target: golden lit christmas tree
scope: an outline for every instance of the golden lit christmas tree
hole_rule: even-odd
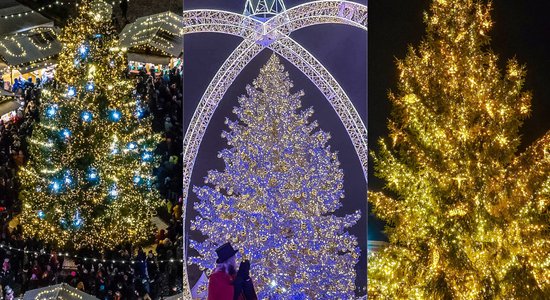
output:
[[[355,266],[360,256],[356,238],[345,230],[354,225],[360,217],[360,212],[337,217],[334,212],[342,206],[341,200],[344,196],[342,170],[336,154],[327,144],[330,134],[319,129],[316,121],[307,120],[314,114],[312,108],[300,111],[302,92],[290,93],[293,84],[277,56],[273,55],[252,84],[246,88],[248,95],[239,97],[239,106],[234,109],[238,121],[225,120],[230,130],[222,134],[230,147],[220,151],[219,156],[225,163],[224,171],[211,170],[205,180],[206,186],[193,188],[200,201],[194,205],[199,214],[191,224],[193,230],[198,230],[208,238],[203,241],[191,241],[191,246],[199,252],[200,256],[190,258],[191,262],[205,269],[212,269],[215,265],[215,249],[228,241],[243,251],[244,256],[251,260],[251,275],[258,289],[258,299],[353,299],[355,286]]]
[[[158,160],[153,154],[160,137],[152,133],[151,120],[143,117],[142,100],[132,92],[133,82],[125,77],[126,61],[124,49],[119,48],[117,37],[110,20],[110,6],[101,1],[83,1],[79,8],[79,15],[65,27],[58,38],[63,46],[56,72],[56,82],[44,91],[41,118],[29,140],[30,161],[20,172],[22,187],[20,197],[22,204],[21,220],[25,237],[34,237],[59,247],[79,247],[111,248],[124,242],[138,243],[150,237],[153,230],[151,218],[161,199],[153,185],[152,169]]]
[[[405,59],[398,62],[399,77],[398,92],[389,96],[393,106],[392,116],[389,122],[390,139],[380,141],[380,151],[373,156],[377,175],[386,181],[387,193],[371,192],[368,197],[377,216],[389,223],[386,229],[390,243],[388,247],[370,257],[368,265],[368,289],[370,298],[393,299],[550,299],[550,132],[521,154],[517,154],[520,141],[519,129],[530,110],[530,94],[523,91],[524,69],[514,60],[509,61],[505,73],[498,68],[497,56],[487,49],[489,42],[488,32],[491,27],[490,4],[475,0],[437,0],[432,3],[430,13],[425,15],[428,33],[417,49],[411,49]]]

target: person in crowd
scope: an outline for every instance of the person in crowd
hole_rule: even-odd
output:
[[[233,248],[229,242],[222,245],[215,250],[218,257],[216,261],[216,267],[209,278],[208,289],[208,300],[258,300],[251,280],[249,274],[250,266],[250,262],[246,260],[242,262],[238,272],[236,268],[236,254],[238,251]]]

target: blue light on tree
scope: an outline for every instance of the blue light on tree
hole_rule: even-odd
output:
[[[112,185],[109,190],[109,195],[111,198],[115,198],[116,199],[118,197],[119,193],[116,185]]]
[[[97,170],[94,168],[89,168],[88,171],[87,175],[88,181],[93,182],[98,182],[96,181],[100,178],[99,177]]]
[[[134,142],[129,142],[127,145],[127,149],[131,151],[137,150],[137,146],[138,147],[136,143]]]
[[[117,122],[121,119],[122,115],[123,114],[119,111],[115,109],[109,111],[109,119],[112,121]]]
[[[95,86],[93,82],[88,82],[86,85],[86,90],[89,92],[93,92],[95,88]]]
[[[49,106],[46,110],[46,116],[49,118],[54,118],[56,115],[58,111],[58,106],[54,104],[54,105]]]
[[[147,151],[142,154],[142,160],[146,162],[147,162],[151,161],[153,157],[152,153]]]
[[[92,113],[88,111],[84,111],[83,113],[82,111],[81,117],[82,121],[87,122],[85,123],[91,122],[93,118],[93,114]]]
[[[60,191],[61,189],[61,185],[59,181],[55,180],[50,184],[52,192],[56,193]]]
[[[80,46],[78,50],[81,57],[83,58],[87,57],[87,56],[89,52],[89,47],[86,45],[84,44]]]
[[[41,219],[43,219],[41,220],[45,219],[45,215],[46,217],[45,213],[41,210],[40,209],[37,213],[37,216]]]
[[[82,227],[83,223],[83,220],[80,215],[80,211],[79,213],[78,209],[75,213],[74,217],[73,215],[73,220],[72,224],[74,228],[78,229]]]
[[[70,86],[68,87],[67,96],[70,97],[75,97],[77,92],[76,93],[76,88],[72,86]]]
[[[137,107],[136,110],[135,114],[136,118],[140,119],[144,117],[145,113],[144,109],[140,107]]]
[[[140,183],[142,179],[139,175],[135,175],[133,178],[133,182],[137,185],[140,184]]]
[[[66,129],[62,129],[60,133],[63,138],[67,139],[71,137],[71,132],[70,130],[65,128]]]

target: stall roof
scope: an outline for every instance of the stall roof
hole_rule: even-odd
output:
[[[22,5],[14,0],[2,0],[0,3],[0,36],[4,36],[20,32],[26,31],[33,28],[44,27],[48,27],[52,28],[55,24],[50,20],[39,13],[26,6]]]
[[[4,101],[0,100],[0,116],[2,116],[8,113],[16,110],[20,108],[21,106],[21,104],[16,100],[10,97],[9,99]]]
[[[182,51],[183,35],[182,31],[183,25],[183,17],[169,11],[161,13],[138,18],[135,22],[126,25],[120,35],[121,45],[131,50],[140,47],[148,47],[159,51],[167,56],[178,57]]]
[[[50,58],[59,53],[62,47],[56,37],[56,32],[51,28],[35,28],[20,34],[5,37],[0,39],[0,55],[8,66],[19,66],[39,61]]]
[[[97,298],[91,295],[85,293],[64,283],[60,284],[54,285],[42,288],[31,290],[26,292],[23,297],[23,300],[38,299],[38,300],[53,299],[65,299],[94,300],[98,300]]]

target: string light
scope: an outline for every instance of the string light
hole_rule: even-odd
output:
[[[320,295],[325,299],[353,299],[356,275],[354,267],[358,261],[360,252],[356,237],[348,233],[347,229],[356,224],[362,214],[358,211],[345,216],[337,216],[333,214],[342,205],[340,199],[344,197],[343,184],[343,171],[339,166],[338,156],[327,144],[331,135],[319,129],[316,121],[308,121],[314,114],[312,107],[301,112],[301,98],[304,92],[291,92],[293,84],[277,57],[273,55],[247,90],[247,95],[239,97],[239,106],[233,110],[237,117],[235,121],[225,119],[229,131],[222,132],[222,137],[227,140],[228,148],[221,150],[218,156],[225,164],[224,171],[210,170],[205,179],[205,186],[192,188],[199,200],[193,205],[198,215],[191,223],[191,230],[196,230],[207,239],[191,240],[189,245],[200,254],[189,258],[189,262],[210,273],[214,266],[216,247],[228,241],[238,249],[244,259],[250,259],[253,276],[259,299],[319,299]]]
[[[56,107],[51,118],[41,118],[29,140],[30,161],[20,169],[22,212],[20,217],[24,238],[35,238],[59,249],[67,247],[79,249],[83,247],[98,249],[110,249],[127,242],[138,244],[149,239],[155,228],[151,220],[161,203],[159,192],[148,184],[134,184],[134,174],[140,174],[141,182],[157,180],[151,175],[160,158],[151,154],[162,137],[152,132],[151,118],[138,119],[134,115],[136,108],[136,99],[131,95],[135,84],[124,76],[127,64],[124,48],[119,46],[116,33],[111,23],[111,6],[100,0],[84,0],[79,7],[79,14],[64,27],[58,37],[64,48],[59,54],[56,75],[57,85],[43,89],[44,108]],[[138,153],[151,152],[150,163],[144,164]],[[120,145],[129,145],[134,142],[135,149],[121,151]],[[35,213],[40,209],[47,215],[45,219],[39,219]],[[57,184],[55,193],[51,188],[52,182]]]
[[[548,233],[550,220],[550,131],[523,152],[519,152],[520,137],[519,130],[530,109],[531,94],[524,91],[525,69],[515,60],[509,60],[504,73],[499,67],[497,56],[488,49],[491,5],[479,0],[434,0],[425,19],[427,35],[417,48],[412,48],[404,59],[398,61],[398,92],[389,94],[393,107],[389,127],[389,139],[380,139],[379,150],[374,155],[375,173],[385,181],[386,192],[369,191],[369,200],[376,215],[387,223],[388,246],[368,258],[368,299],[550,299],[550,237]]]

